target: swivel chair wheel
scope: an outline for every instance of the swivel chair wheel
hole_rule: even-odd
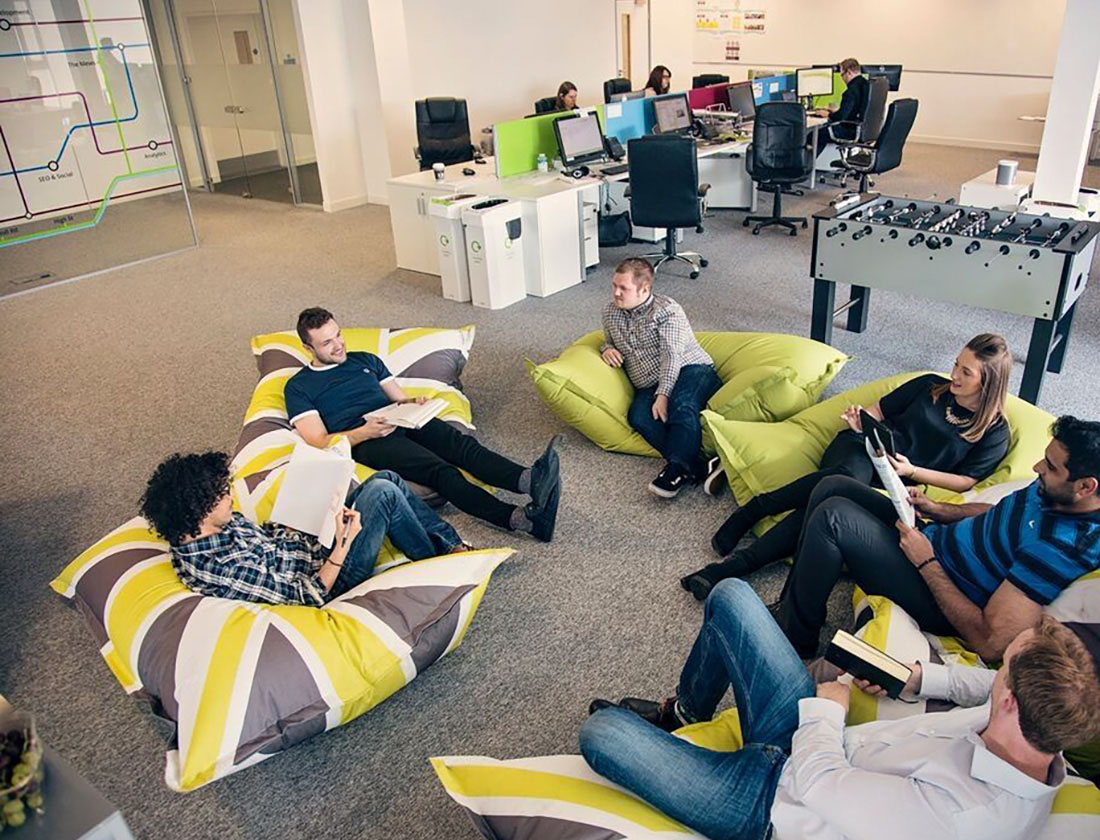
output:
[[[747,218],[746,217],[743,221],[743,226],[749,226],[750,222],[751,221]]]
[[[789,232],[789,236],[796,236],[797,234],[797,230],[792,228]]]
[[[754,227],[752,231],[753,236],[754,235],[759,235],[760,231],[760,227]]]
[[[700,272],[698,270],[694,270],[690,272],[689,277],[692,279],[697,279],[699,276]]]
[[[697,226],[696,225],[695,232],[699,234],[700,234],[704,232],[704,228],[701,224]]]
[[[808,227],[808,221],[804,219],[802,222],[802,228],[805,229]]]
[[[708,262],[705,258],[701,258],[700,261],[700,267],[704,267],[704,268],[708,266]]]

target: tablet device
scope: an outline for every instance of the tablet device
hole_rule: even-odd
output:
[[[890,428],[861,408],[859,414],[862,429],[864,434],[877,450],[884,451],[892,457],[896,457],[897,453],[895,448],[893,432]]]

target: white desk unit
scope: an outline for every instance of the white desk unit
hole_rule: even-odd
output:
[[[959,204],[1002,210],[1014,210],[1024,198],[1030,196],[1035,176],[1035,172],[1017,171],[1015,183],[1011,185],[996,185],[997,168],[994,168],[961,185],[959,200]]]

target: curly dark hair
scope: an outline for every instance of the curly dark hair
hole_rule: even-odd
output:
[[[311,307],[304,310],[299,314],[296,327],[297,334],[304,345],[309,346],[309,332],[324,325],[334,318],[331,312],[321,307]]]
[[[173,454],[158,465],[149,479],[140,504],[141,513],[161,536],[172,545],[179,545],[185,538],[197,536],[203,519],[212,511],[217,503],[229,490],[229,459],[227,453],[211,451],[199,454]]]
[[[1051,429],[1052,437],[1063,445],[1068,452],[1067,468],[1071,482],[1082,478],[1093,477],[1100,480],[1100,422],[1083,420],[1070,415],[1063,415],[1056,420]]]

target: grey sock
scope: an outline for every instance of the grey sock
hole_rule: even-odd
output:
[[[521,532],[530,533],[533,526],[523,507],[516,506],[513,510],[510,519],[509,524],[512,530]]]
[[[522,471],[517,483],[517,489],[520,494],[529,494],[531,489],[532,471],[529,467]]]

